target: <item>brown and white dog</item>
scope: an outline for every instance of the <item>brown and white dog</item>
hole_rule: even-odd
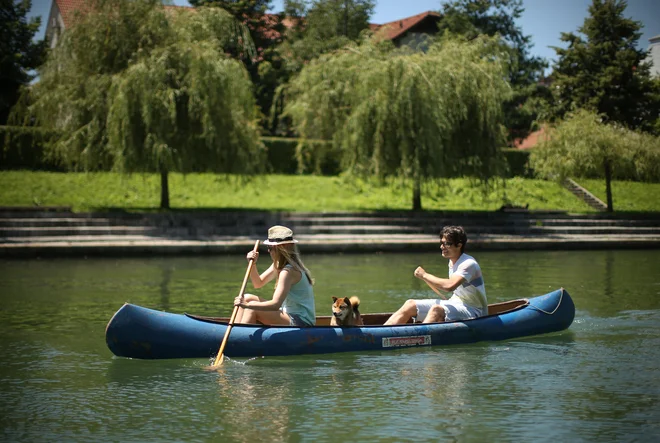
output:
[[[339,298],[332,296],[333,303],[332,306],[332,317],[330,323],[331,326],[361,326],[363,323],[359,310],[360,301],[358,297],[354,296],[349,299],[349,297]]]

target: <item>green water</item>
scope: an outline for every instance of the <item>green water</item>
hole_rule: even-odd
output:
[[[574,324],[565,332],[510,341],[448,347],[408,349],[382,352],[230,360],[217,373],[203,370],[209,360],[138,361],[114,357],[104,343],[104,327],[115,311],[126,301],[171,312],[189,312],[204,315],[229,315],[247,266],[244,257],[0,261],[0,441],[383,441],[652,441],[660,438],[660,251],[576,251],[567,252],[475,252],[482,267],[490,302],[541,294],[564,286],[572,296],[577,308]],[[316,279],[317,314],[328,315],[332,295],[360,295],[363,313],[392,311],[409,298],[430,296],[425,284],[411,275],[418,264],[439,275],[446,275],[446,262],[439,254],[306,255],[305,259]],[[256,291],[248,290],[269,297],[273,287]]]

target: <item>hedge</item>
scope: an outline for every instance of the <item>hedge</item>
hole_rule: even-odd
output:
[[[322,140],[306,140],[302,144],[300,139],[294,138],[270,137],[261,137],[268,151],[269,172],[284,174],[307,174],[338,175],[340,171],[340,163],[338,153],[333,151],[330,144]]]
[[[307,140],[298,147],[300,140],[296,138],[270,137],[262,137],[263,142],[267,149],[268,155],[268,161],[267,172],[281,174],[310,174],[337,175],[340,171],[339,153],[334,151],[330,144],[320,140]],[[53,133],[39,128],[31,127],[0,126],[0,170],[15,170],[19,169],[57,171],[65,171],[62,166],[44,156],[43,144]],[[503,154],[509,166],[507,176],[511,177],[518,176],[530,177],[534,174],[528,167],[529,152],[516,149],[502,149]]]
[[[508,165],[507,177],[524,177],[531,178],[535,175],[533,171],[529,166],[530,151],[513,148],[503,148],[502,153]]]
[[[0,170],[15,170],[20,169],[54,171],[65,171],[58,163],[45,159],[43,147],[44,142],[54,135],[54,133],[37,127],[0,126]]]

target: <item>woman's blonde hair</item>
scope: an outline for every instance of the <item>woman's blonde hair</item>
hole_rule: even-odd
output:
[[[302,261],[298,247],[294,244],[283,244],[281,245],[271,246],[271,248],[276,248],[277,252],[277,259],[275,263],[276,270],[281,271],[288,264],[298,271],[305,274],[311,285],[315,284],[311,274],[311,273]]]

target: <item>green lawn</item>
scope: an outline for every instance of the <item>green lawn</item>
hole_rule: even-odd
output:
[[[660,212],[660,183],[643,183],[624,181],[616,181],[612,183],[612,191],[613,207],[615,212]],[[605,180],[581,179],[576,181],[605,203],[607,203],[606,196],[606,185]]]
[[[273,175],[260,176],[248,181],[232,177],[209,174],[170,174],[170,199],[172,209],[247,209],[328,212],[333,211],[406,210],[411,208],[411,187],[395,181],[383,186],[374,183],[337,177]],[[21,171],[2,171],[0,175],[0,206],[72,206],[75,211],[104,210],[114,208],[132,211],[157,210],[161,191],[159,178],[156,174],[123,176],[115,173],[56,173]],[[528,205],[531,210],[562,210],[570,212],[593,212],[590,208],[556,183],[537,180],[514,178],[485,194],[466,179],[454,179],[441,186],[430,186],[423,192],[422,203],[425,210],[497,210],[505,203],[521,206]],[[629,198],[625,210],[646,211],[660,211],[660,201],[647,198],[651,194],[659,195],[660,185],[625,183]],[[589,188],[597,195],[599,190]],[[618,198],[615,192],[615,209]],[[594,180],[594,187],[601,183]]]

